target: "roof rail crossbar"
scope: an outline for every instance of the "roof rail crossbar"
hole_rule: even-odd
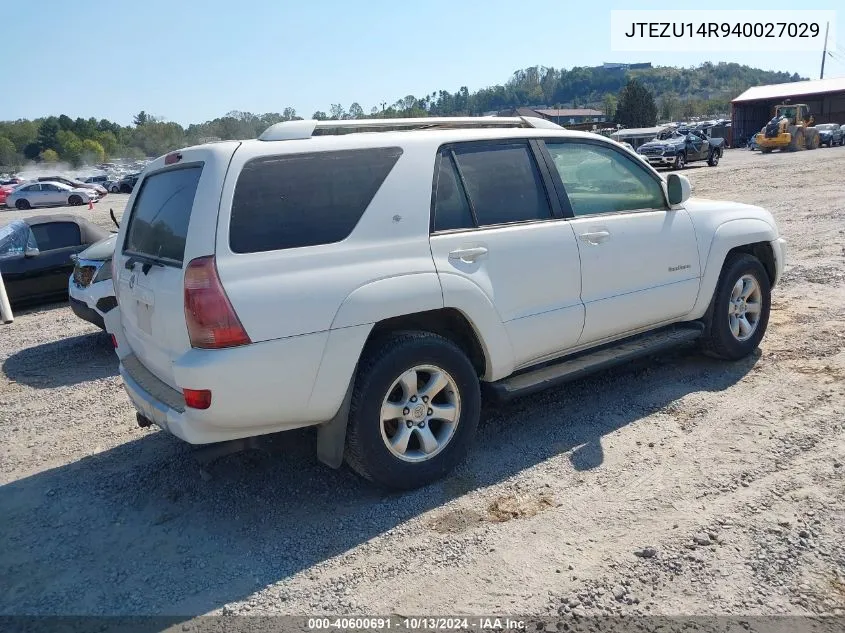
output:
[[[322,135],[337,135],[364,132],[381,132],[407,130],[456,129],[465,128],[547,128],[562,129],[560,126],[544,119],[533,117],[488,117],[437,117],[385,119],[369,119],[329,121],[305,120],[281,122],[267,128],[258,138],[264,141],[270,141],[304,139]]]

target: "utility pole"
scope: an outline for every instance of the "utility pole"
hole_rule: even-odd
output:
[[[821,64],[820,79],[823,79],[824,77],[825,60],[827,53],[827,46],[829,26],[829,22],[827,22],[826,25],[825,37],[824,46]]]

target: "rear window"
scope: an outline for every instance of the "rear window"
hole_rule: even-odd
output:
[[[38,247],[42,251],[46,251],[76,246],[81,244],[81,234],[79,226],[73,222],[53,222],[49,223],[33,225],[31,229]]]
[[[184,256],[185,244],[192,207],[202,169],[202,165],[176,168],[154,174],[144,179],[133,208],[124,246],[124,253],[144,255],[168,263],[181,264]]]
[[[401,148],[391,147],[275,156],[252,160],[245,165],[238,179],[232,206],[230,228],[230,248],[237,253],[249,253],[303,247],[338,242],[348,237],[402,153]]]

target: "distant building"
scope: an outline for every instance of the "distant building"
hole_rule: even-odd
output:
[[[602,64],[601,68],[607,70],[627,70],[648,69],[652,68],[652,64],[649,62],[625,64],[627,63],[608,63],[606,62]]]
[[[816,123],[842,123],[845,119],[845,77],[803,81],[752,87],[741,94],[732,101],[732,124],[734,141],[738,142],[748,139],[762,129],[774,114],[775,106],[784,103],[788,98],[793,104],[806,103]]]

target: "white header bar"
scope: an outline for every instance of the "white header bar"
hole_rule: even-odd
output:
[[[835,50],[836,34],[836,11],[830,10],[611,10],[611,50],[616,52],[629,51],[674,52],[754,51],[763,52],[787,51],[822,52],[825,38],[825,29],[829,23],[828,50]]]

